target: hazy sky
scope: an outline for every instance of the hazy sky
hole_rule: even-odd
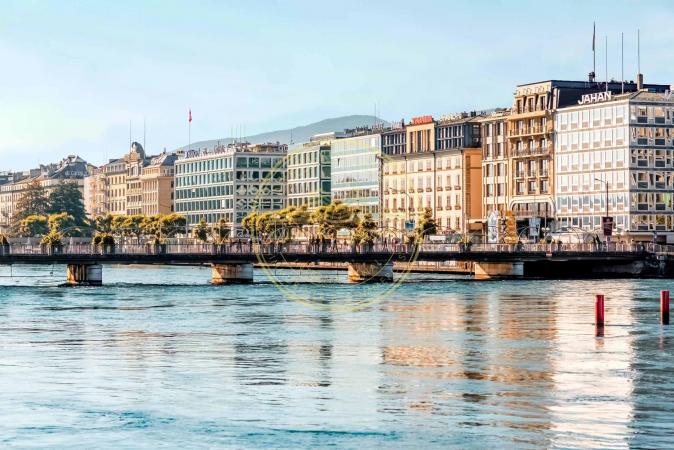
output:
[[[371,114],[377,102],[380,116],[388,120],[510,105],[513,88],[518,84],[548,79],[585,79],[592,65],[591,43],[593,19],[597,21],[598,77],[604,79],[604,35],[609,37],[609,77],[620,78],[620,32],[625,31],[625,77],[632,80],[636,71],[636,29],[641,27],[642,67],[646,82],[674,83],[674,3],[670,1],[530,1],[332,1],[212,1],[186,2],[156,1],[0,1],[0,170],[26,168],[76,153],[97,164],[127,152],[131,119],[133,140],[143,141],[143,116],[147,122],[147,148],[153,153],[187,144],[187,111],[193,109],[192,141],[229,136],[231,129],[245,125],[246,135],[295,126],[331,117],[350,114]]]

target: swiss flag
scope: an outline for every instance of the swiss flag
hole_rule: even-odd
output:
[[[191,123],[192,121],[192,117],[191,108],[189,111],[188,121]]]

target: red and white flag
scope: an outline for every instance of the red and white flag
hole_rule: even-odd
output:
[[[188,122],[191,123],[192,121],[192,115],[191,110],[190,108],[188,118]]]

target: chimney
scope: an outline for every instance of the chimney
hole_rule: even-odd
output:
[[[637,90],[642,90],[643,88],[643,74],[639,73],[637,75]]]

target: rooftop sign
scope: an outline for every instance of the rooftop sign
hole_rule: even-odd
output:
[[[579,105],[583,105],[592,103],[596,103],[611,100],[613,94],[609,91],[604,91],[606,92],[601,92],[589,94],[584,94],[578,102]]]
[[[421,116],[413,117],[411,120],[411,125],[420,125],[430,123],[434,122],[433,121],[433,117],[430,115],[423,115],[425,116]]]

